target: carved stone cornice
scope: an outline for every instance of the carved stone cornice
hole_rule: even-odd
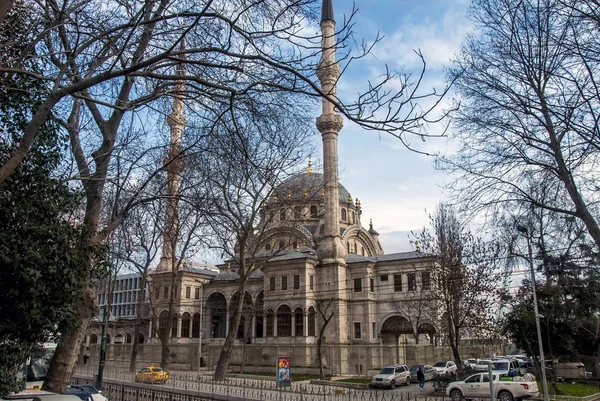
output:
[[[317,70],[317,76],[320,82],[337,81],[337,80],[341,74],[341,69],[337,63],[333,62],[322,61]]]
[[[321,133],[328,133],[332,132],[339,133],[343,126],[343,120],[341,116],[337,114],[324,114],[316,119],[316,125],[318,129]]]

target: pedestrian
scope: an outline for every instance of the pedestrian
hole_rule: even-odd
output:
[[[419,390],[422,391],[425,383],[425,377],[424,372],[423,372],[421,367],[419,367],[417,373],[417,379],[419,383]]]

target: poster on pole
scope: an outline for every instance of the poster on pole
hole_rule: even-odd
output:
[[[290,365],[291,367],[290,357],[278,357],[277,362],[277,386],[291,386],[291,374]]]

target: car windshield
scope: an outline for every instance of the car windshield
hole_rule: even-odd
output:
[[[419,368],[423,369],[423,365],[413,365],[415,366],[411,366],[409,370],[412,372],[414,372],[418,371]]]
[[[481,360],[479,363],[479,365],[486,365],[490,363],[492,361],[488,360]]]
[[[394,368],[392,367],[383,367],[379,373],[380,374],[390,374],[394,373]]]
[[[75,385],[77,386],[73,386],[73,388],[77,388],[88,392],[92,394],[97,394],[98,392],[93,386],[83,385]]]
[[[508,362],[494,362],[493,365],[493,369],[496,370],[508,370]]]
[[[440,361],[441,362],[437,362],[432,366],[435,367],[446,367],[446,362]]]

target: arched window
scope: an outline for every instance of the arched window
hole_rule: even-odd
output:
[[[304,336],[303,327],[304,329],[303,320],[304,314],[302,308],[298,307],[295,311],[295,335],[296,337],[300,337]]]
[[[283,250],[285,247],[285,243],[283,240],[279,242],[279,250]]]
[[[269,243],[267,243],[265,247],[265,251],[266,249],[267,251],[271,250],[271,244]]]
[[[266,336],[269,337],[273,337],[274,335],[274,315],[273,310],[268,310],[266,314]]]
[[[318,213],[317,206],[314,205],[310,207],[310,214],[311,218],[316,218],[318,217]]]
[[[274,212],[272,209],[269,213],[269,221],[273,221],[274,219]]]
[[[241,316],[240,321],[237,332],[236,338],[240,339],[244,338],[245,328],[245,317],[243,316]]]
[[[186,338],[190,337],[190,329],[191,315],[187,312],[185,312],[182,317],[182,323],[181,336],[182,338]]]
[[[298,248],[299,244],[298,240],[295,240],[293,243],[293,248],[296,249]]]
[[[351,243],[347,242],[347,253],[350,254],[350,244]]]
[[[144,334],[140,333],[138,333],[138,344],[143,344],[145,340]]]
[[[287,305],[283,305],[278,308],[277,314],[277,337],[291,337],[291,310]]]
[[[315,336],[315,331],[316,333],[315,327],[315,323],[316,315],[314,307],[310,306],[308,310],[308,336]]]
[[[286,211],[283,207],[281,210],[280,208],[279,217],[280,221],[285,221],[286,219]]]
[[[168,312],[165,310],[160,313],[159,317],[158,326],[158,333],[160,338],[162,338],[166,337],[167,332],[166,332],[168,324]]]
[[[98,340],[98,336],[94,333],[90,335],[90,344],[97,344]]]
[[[172,326],[171,337],[176,338],[177,336],[177,328],[178,324],[177,321],[177,317],[173,317],[172,322]]]
[[[353,210],[351,214],[352,220],[352,224],[356,224],[355,217],[355,213]]]
[[[106,344],[111,344],[111,336],[110,334],[106,334]]]
[[[295,206],[294,209],[294,219],[296,220],[300,220],[301,218],[301,207],[299,206]]]
[[[193,316],[192,321],[192,338],[199,338],[200,330],[200,314],[196,312]]]
[[[341,220],[345,222],[347,219],[347,213],[345,208],[342,208],[341,211]]]
[[[132,337],[130,333],[126,333],[126,342],[127,344],[131,344],[132,342]]]

